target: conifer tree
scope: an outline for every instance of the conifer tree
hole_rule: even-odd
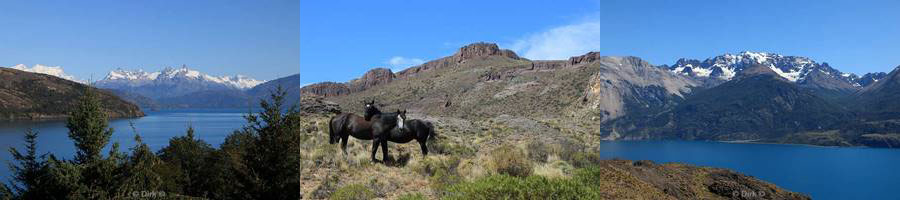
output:
[[[69,130],[69,138],[72,139],[76,147],[76,154],[73,164],[78,165],[68,170],[73,170],[77,169],[81,172],[79,179],[82,185],[76,188],[86,188],[86,192],[80,192],[93,199],[100,198],[111,198],[117,188],[116,172],[121,166],[121,158],[118,151],[118,145],[114,144],[108,157],[104,159],[101,154],[102,149],[108,144],[113,131],[108,125],[108,116],[102,109],[100,100],[93,88],[86,87],[76,106],[69,114],[66,125]]]
[[[9,191],[9,195],[14,195],[19,199],[34,199],[45,196],[47,191],[43,190],[46,183],[46,165],[45,159],[46,154],[42,155],[37,155],[36,141],[38,134],[30,129],[25,131],[25,150],[24,154],[14,148],[10,147],[9,150],[13,158],[18,164],[10,163],[10,168],[13,175],[13,180],[8,184],[13,188]],[[5,187],[3,189],[10,189]]]
[[[177,186],[177,191],[183,195],[196,196],[203,196],[205,192],[203,190],[205,182],[210,176],[204,175],[204,162],[214,150],[209,144],[201,140],[195,138],[193,127],[189,127],[185,136],[172,137],[169,141],[169,145],[159,151],[159,156],[172,170],[174,174],[171,181]]]
[[[119,187],[118,196],[123,196],[127,197],[128,194],[138,191],[153,191],[151,192],[161,191],[164,182],[162,177],[158,171],[162,168],[164,163],[154,154],[147,144],[144,143],[139,135],[136,135],[134,139],[136,143],[135,147],[131,148],[132,152],[127,161],[121,173],[124,180],[118,185]]]
[[[257,114],[249,114],[245,117],[249,125],[244,128],[252,134],[254,144],[249,150],[249,156],[244,156],[245,164],[248,166],[251,178],[245,186],[251,186],[247,190],[257,199],[299,199],[301,195],[300,186],[301,155],[300,148],[300,118],[297,106],[284,109],[286,92],[280,85],[270,96],[272,101],[261,100],[260,105],[263,110]]]

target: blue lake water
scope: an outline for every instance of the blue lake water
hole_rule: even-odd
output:
[[[129,148],[135,145],[134,137],[136,132],[140,135],[144,143],[156,151],[168,145],[168,140],[173,137],[185,135],[189,125],[195,129],[195,136],[214,146],[218,147],[230,133],[241,128],[246,124],[242,116],[247,113],[247,109],[236,109],[232,110],[220,109],[212,110],[191,109],[183,110],[147,111],[147,116],[139,118],[110,120],[110,125],[114,130],[110,143],[115,142],[120,142],[120,151],[130,152]],[[38,132],[38,150],[42,153],[51,152],[57,157],[72,158],[74,154],[74,144],[68,137],[68,130],[65,126],[65,120],[55,121],[25,122],[0,122],[0,159],[3,163],[0,167],[0,180],[7,180],[9,176],[9,170],[6,164],[11,160],[11,156],[7,149],[13,147],[23,150],[24,133],[26,129],[30,128]],[[133,122],[135,129],[131,126]]]
[[[762,144],[746,144],[696,141],[617,141],[603,143],[598,150],[606,158],[619,158],[633,160],[652,160],[658,163],[673,162],[687,163],[695,165],[726,168],[770,182],[786,189],[811,195],[815,199],[900,199],[900,170],[900,150],[894,149],[822,147],[799,145]],[[184,135],[188,126],[193,126],[198,137],[217,147],[222,143],[227,135],[243,126],[245,122],[242,117],[247,110],[177,110],[148,112],[148,116],[140,118],[113,120],[110,124],[115,130],[111,140],[121,143],[121,151],[126,151],[133,146],[135,133],[129,124],[133,122],[139,134],[152,149],[157,150],[167,145],[170,137]],[[63,121],[50,121],[48,122],[0,122],[0,146],[3,150],[0,154],[0,160],[9,161],[11,155],[5,150],[11,147],[21,148],[25,128],[31,128],[40,132],[38,140],[40,152],[51,152],[59,157],[71,158],[74,146],[67,136],[67,130]],[[10,173],[5,164],[0,169],[1,180],[6,180]]]

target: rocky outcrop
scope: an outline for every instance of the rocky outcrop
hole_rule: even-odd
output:
[[[334,102],[326,101],[320,96],[302,96],[300,100],[299,108],[300,112],[304,114],[332,114],[341,112],[340,106]]]
[[[575,65],[583,63],[589,63],[599,59],[603,57],[600,53],[596,52],[590,52],[584,55],[571,57],[568,61],[569,66],[570,65]]]
[[[512,50],[500,49],[497,44],[492,43],[488,43],[480,42],[467,45],[463,47],[451,57],[457,62],[461,62],[467,59],[482,57],[493,56],[500,56],[518,60],[523,59],[519,57]]]
[[[524,58],[519,57],[515,52],[505,49],[501,49],[496,44],[492,43],[479,42],[477,43],[470,44],[460,48],[454,55],[427,62],[421,65],[412,67],[397,73],[397,78],[403,78],[416,75],[421,72],[440,68],[456,66],[460,63],[467,61],[465,60],[495,56],[518,60],[523,60]]]
[[[306,86],[300,89],[301,96],[306,95],[311,95],[328,97],[345,95],[350,93],[350,89],[347,85],[343,83],[329,82],[321,82],[323,83],[318,83]]]
[[[389,83],[396,77],[390,69],[382,68],[376,68],[366,72],[362,77],[353,80],[349,82],[349,89],[351,93],[358,92],[362,91],[375,86]]]

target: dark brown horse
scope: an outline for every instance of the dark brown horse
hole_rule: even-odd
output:
[[[374,138],[372,134],[372,126],[371,122],[358,115],[350,113],[340,113],[340,114],[331,118],[329,126],[329,134],[330,138],[329,143],[334,144],[341,141],[341,147],[345,156],[347,153],[346,149],[349,136],[362,140],[371,140]],[[366,102],[367,106],[374,104],[374,100],[370,103]]]
[[[428,153],[427,142],[429,138],[434,138],[435,134],[433,126],[431,123],[426,121],[417,119],[407,120],[406,113],[406,109],[399,114],[400,120],[404,120],[403,123],[398,124],[398,126],[393,129],[388,137],[388,141],[396,143],[407,143],[415,139],[420,145],[423,157],[427,156]]]

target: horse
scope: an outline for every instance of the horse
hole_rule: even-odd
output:
[[[371,103],[367,103],[365,113],[364,120],[371,122],[371,133],[374,140],[371,158],[374,163],[379,161],[375,158],[379,145],[380,145],[383,151],[383,159],[387,160],[388,157],[387,144],[392,129],[396,127],[403,127],[405,121],[400,111],[393,113],[383,113],[374,106],[374,101]]]
[[[427,142],[429,138],[434,138],[435,134],[433,124],[427,121],[416,119],[406,120],[402,123],[399,123],[398,126],[391,130],[390,134],[388,137],[388,141],[396,143],[407,143],[415,139],[419,143],[424,158],[428,153]],[[406,110],[400,112],[399,119],[408,119],[406,116]]]
[[[372,134],[372,126],[371,122],[358,115],[350,113],[341,113],[331,118],[329,125],[329,144],[335,144],[341,141],[341,147],[344,154],[347,155],[347,143],[350,136],[362,140],[371,140],[374,138]],[[374,100],[371,102],[364,102],[368,106],[374,106]]]

